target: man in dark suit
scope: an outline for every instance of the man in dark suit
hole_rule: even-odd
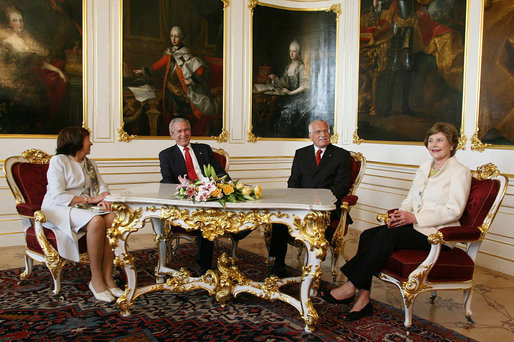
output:
[[[227,173],[220,165],[214,157],[211,147],[206,144],[191,144],[191,127],[188,120],[181,118],[175,118],[170,122],[169,129],[170,135],[177,144],[160,152],[159,156],[162,178],[161,183],[179,183],[178,176],[187,177],[192,180],[203,177],[203,167],[208,164],[212,165],[215,170],[218,177],[227,176],[226,179],[231,180]],[[199,256],[197,260],[200,266],[200,276],[212,267],[213,242],[204,238],[199,233],[198,240]],[[188,168],[188,158],[191,162]]]
[[[341,205],[341,198],[347,194],[351,175],[351,168],[350,153],[344,149],[330,144],[330,132],[329,125],[324,120],[314,120],[309,125],[309,137],[313,144],[297,150],[295,154],[291,171],[291,175],[288,181],[288,188],[321,188],[330,189],[337,199],[336,208],[331,214],[331,219],[338,219],[341,214],[340,203]],[[285,276],[285,258],[287,251],[287,242],[291,238],[288,232],[288,226],[280,224],[272,224],[272,237],[270,247],[270,256],[276,258],[270,273],[279,276]],[[349,224],[352,220],[348,217]]]

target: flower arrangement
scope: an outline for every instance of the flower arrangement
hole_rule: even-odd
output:
[[[262,196],[262,188],[258,185],[254,186],[246,185],[236,180],[225,181],[226,175],[220,178],[218,178],[212,164],[204,165],[204,173],[206,178],[192,181],[183,177],[178,177],[180,184],[177,188],[176,196],[182,199],[188,199],[195,202],[218,201],[224,207],[227,202],[240,202],[260,199]]]

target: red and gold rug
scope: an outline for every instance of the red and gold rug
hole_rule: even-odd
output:
[[[137,298],[132,308],[132,315],[126,318],[121,316],[116,304],[97,302],[88,290],[89,270],[87,265],[71,264],[62,273],[62,291],[57,297],[51,292],[53,285],[49,271],[43,265],[38,265],[30,278],[18,286],[18,276],[24,269],[12,269],[0,271],[0,341],[225,341],[402,341],[406,339],[413,341],[469,341],[465,336],[422,319],[415,317],[408,338],[403,323],[403,312],[390,306],[374,301],[374,316],[355,322],[346,322],[341,319],[349,306],[328,304],[318,298],[313,298],[313,303],[320,317],[316,331],[311,334],[304,332],[304,323],[298,312],[290,305],[277,301],[267,301],[248,294],[242,294],[223,307],[213,297],[201,290],[177,294],[166,292],[151,293]],[[244,250],[238,249],[239,266],[247,276],[257,280],[264,278],[267,271],[264,258]],[[153,273],[156,261],[156,250],[148,249],[133,252],[137,261],[138,279],[140,284],[154,283]],[[184,244],[179,248],[175,262],[178,267],[192,264],[197,250],[195,244]],[[228,252],[228,247],[222,244],[222,249]]]

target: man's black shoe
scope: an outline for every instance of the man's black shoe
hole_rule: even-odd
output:
[[[280,278],[283,278],[288,276],[288,273],[284,264],[274,264],[273,266],[268,273],[268,276],[273,275],[274,275]]]

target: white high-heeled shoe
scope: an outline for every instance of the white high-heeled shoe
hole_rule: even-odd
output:
[[[117,298],[122,296],[124,293],[125,292],[118,287],[112,287],[114,288],[109,288],[108,290],[113,296]]]
[[[97,300],[105,302],[113,302],[115,299],[110,292],[111,291],[106,290],[102,292],[96,292],[91,282],[89,282],[89,288],[92,293]]]

